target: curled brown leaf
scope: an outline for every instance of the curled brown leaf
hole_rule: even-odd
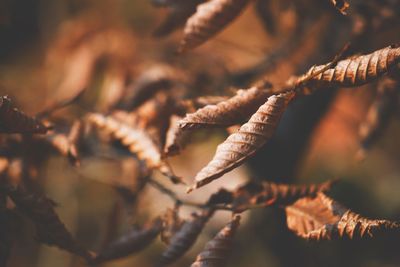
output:
[[[184,31],[184,37],[180,45],[179,51],[183,52],[187,50],[192,49],[200,45],[219,32],[239,15],[250,1],[251,0],[211,0],[199,5],[195,14],[194,14],[187,20]]]
[[[386,220],[373,220],[365,218],[360,215],[355,213],[336,202],[322,193],[318,193],[315,198],[307,197],[300,199],[292,205],[286,207],[287,223],[289,228],[299,236],[306,239],[313,240],[327,240],[345,238],[371,238],[377,235],[389,232],[400,232],[400,223]]]

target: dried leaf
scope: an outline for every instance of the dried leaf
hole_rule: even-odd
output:
[[[178,177],[174,175],[167,162],[163,160],[160,150],[146,133],[140,129],[134,128],[122,123],[110,116],[105,116],[93,113],[88,116],[88,121],[95,125],[97,127],[104,130],[110,134],[112,134],[116,139],[120,140],[123,145],[127,146],[130,152],[137,155],[137,157],[145,162],[148,168],[153,168],[157,169],[165,175],[170,178],[172,182],[177,183],[183,182]]]
[[[181,130],[217,127],[225,127],[240,123],[241,123],[257,110],[257,108],[267,100],[270,95],[270,91],[254,87],[247,90],[239,90],[235,96],[227,100],[214,105],[208,105],[203,108],[199,109],[194,113],[188,114],[180,122]]]
[[[189,137],[192,132],[193,131],[182,131],[179,124],[179,121],[181,121],[182,117],[176,115],[172,115],[170,118],[170,126],[167,132],[166,137],[166,141],[164,151],[165,155],[170,156],[176,155],[180,153],[181,150],[185,147],[188,142]]]
[[[190,267],[221,267],[226,265],[226,261],[231,249],[233,242],[233,238],[239,225],[240,220],[240,216],[236,215],[231,222],[226,225],[214,238],[205,245],[204,249],[197,257],[195,262]]]
[[[214,212],[210,211],[207,211],[202,214],[194,214],[192,220],[184,222],[184,223],[176,234],[171,238],[170,243],[166,250],[162,254],[157,266],[165,266],[170,264],[174,262],[187,252],[195,242],[197,238],[203,229],[205,225]]]
[[[360,138],[361,148],[358,152],[358,157],[363,158],[367,150],[377,141],[388,124],[391,117],[396,109],[398,102],[398,91],[400,87],[399,81],[394,80],[387,78],[379,82],[377,95],[374,101],[371,105],[368,111],[365,121],[360,124],[359,130],[359,134]]]
[[[320,184],[303,185],[281,184],[270,182],[264,182],[260,183],[250,182],[238,188],[233,193],[233,197],[232,205],[236,212],[241,212],[247,209],[252,205],[270,206],[271,205],[279,206],[283,205],[285,206],[291,204],[301,198],[306,197],[315,197],[318,192],[325,192],[329,191],[334,181],[330,181]]]
[[[0,133],[26,133],[45,134],[49,128],[36,119],[27,115],[21,111],[13,107],[12,103],[10,98],[6,96],[0,96]]]
[[[300,199],[291,206],[286,207],[287,223],[289,228],[299,236],[306,239],[313,240],[326,240],[345,238],[371,238],[377,235],[387,232],[400,232],[400,223],[383,220],[370,220],[359,215],[344,207],[322,193],[318,193],[315,198],[311,198],[307,197]]]
[[[37,237],[39,242],[52,246],[56,246],[71,253],[78,255],[90,261],[92,254],[79,245],[68,231],[54,210],[54,202],[36,190],[31,190],[23,184],[16,187],[9,186],[7,189],[7,193],[16,205],[19,211],[30,219],[35,224]]]
[[[313,66],[307,73],[306,76],[311,76],[309,83],[311,87],[323,87],[327,86],[348,87],[360,86],[370,82],[386,73],[398,68],[397,64],[400,62],[400,47],[393,45],[376,51],[370,54],[352,57],[338,62],[335,66],[328,69],[317,75],[314,75],[322,70],[326,65]]]
[[[243,11],[245,7],[251,0],[212,0],[199,5],[195,14],[188,19],[184,31],[184,37],[180,45],[179,51],[183,52],[187,50],[192,49],[202,44],[220,31],[231,22]]]
[[[125,257],[138,252],[142,250],[148,246],[157,237],[160,232],[162,228],[162,223],[161,219],[157,218],[152,222],[141,229],[133,229],[127,233],[117,240],[110,244],[93,259],[92,263],[99,264],[108,261]]]
[[[241,126],[238,132],[232,134],[221,144],[217,148],[214,158],[195,176],[195,183],[188,191],[201,187],[220,177],[231,170],[242,164],[247,158],[251,156],[271,138],[278,125],[280,118],[294,95],[293,93],[287,93],[269,97],[267,101],[253,114],[249,121]]]
[[[348,15],[347,14],[346,12],[350,5],[346,0],[330,0],[333,5],[344,15]]]

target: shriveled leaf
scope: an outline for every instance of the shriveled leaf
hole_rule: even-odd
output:
[[[328,86],[345,87],[353,87],[362,85],[370,82],[391,71],[398,71],[398,64],[400,61],[400,46],[392,45],[369,54],[358,56],[354,56],[350,58],[339,61],[334,67],[331,67],[326,70],[319,73],[326,65],[313,66],[305,76],[312,77],[308,83],[312,87],[324,87]],[[320,74],[317,75],[313,75],[318,73]]]
[[[89,252],[77,243],[69,232],[56,213],[54,209],[54,202],[36,190],[30,190],[30,188],[24,185],[20,185],[16,187],[9,186],[7,189],[7,193],[16,205],[17,208],[20,212],[31,220],[35,226],[37,238],[39,242],[52,246],[56,246],[71,253],[78,255],[88,260],[90,260],[92,256]]]
[[[182,118],[178,116],[174,115],[173,114],[170,118],[170,125],[166,135],[166,141],[165,145],[164,152],[167,156],[171,156],[179,154],[181,150],[185,147],[188,141],[189,137],[192,132],[193,131],[182,131],[180,127],[179,122]]]
[[[366,152],[379,138],[387,126],[391,117],[395,111],[398,104],[398,91],[400,88],[400,82],[389,78],[387,78],[379,82],[378,89],[376,97],[374,101],[371,105],[367,113],[365,120],[361,124],[359,128],[360,143],[361,147],[358,153],[358,157],[363,158]]]
[[[161,219],[157,218],[152,222],[141,229],[137,229],[135,228],[125,234],[120,238],[110,244],[93,259],[92,263],[99,264],[108,261],[125,257],[131,255],[140,251],[146,248],[157,237],[160,232],[162,228],[162,223]]]
[[[118,121],[111,116],[105,116],[93,113],[88,116],[88,121],[95,125],[97,127],[106,131],[113,136],[129,149],[130,153],[136,154],[138,158],[146,162],[148,168],[153,168],[157,169],[165,175],[170,178],[172,182],[177,183],[181,182],[180,178],[176,177],[173,173],[167,162],[163,160],[160,150],[149,136],[145,132],[140,129],[134,128]]]
[[[386,220],[373,220],[365,218],[360,215],[355,213],[336,202],[322,193],[318,193],[315,198],[306,197],[299,200],[292,205],[286,207],[287,223],[289,228],[299,236],[306,239],[313,240],[328,240],[344,238],[371,238],[375,236],[389,232],[400,232],[400,223]]]
[[[270,95],[270,91],[254,87],[247,90],[239,90],[235,96],[227,100],[214,105],[208,105],[203,108],[198,109],[196,112],[188,114],[180,122],[181,130],[217,127],[225,127],[240,123],[245,120],[258,109],[258,107],[266,101]]]
[[[231,22],[243,11],[245,7],[251,0],[211,0],[198,6],[196,13],[189,18],[185,26],[184,33],[184,37],[180,45],[179,51],[183,52],[187,50],[195,48],[208,40],[220,31]]]
[[[205,225],[213,213],[212,211],[207,211],[202,214],[194,214],[192,220],[186,221],[171,239],[169,245],[166,249],[162,254],[157,266],[165,266],[170,264],[176,261],[188,251],[195,242],[197,238],[203,229]]]
[[[25,114],[25,113],[13,107],[12,103],[10,98],[6,96],[0,96],[0,133],[28,133],[43,134],[47,132],[48,128],[38,120]]]
[[[225,265],[233,244],[233,238],[239,225],[240,220],[240,216],[236,215],[231,222],[226,225],[216,236],[205,245],[204,249],[197,257],[195,261],[190,267],[221,267]]]
[[[344,15],[348,14],[346,12],[350,5],[346,0],[330,0],[331,3]]]
[[[20,218],[16,215],[14,211],[5,209],[0,209],[0,226],[1,224],[0,233],[0,266],[6,266],[11,253],[14,241],[17,237],[16,236],[21,226]],[[2,199],[5,201],[5,198]]]
[[[291,204],[301,198],[306,197],[315,197],[318,192],[325,192],[329,191],[332,185],[333,181],[329,181],[321,184],[301,185],[285,184],[279,184],[271,182],[261,182],[263,183],[250,182],[236,189],[233,193],[232,207],[237,211],[241,211],[246,210],[249,206],[254,205],[268,206],[272,205],[277,206],[285,206]]]
[[[231,170],[242,164],[245,160],[251,156],[267,142],[273,135],[283,113],[294,95],[293,93],[286,93],[284,94],[276,95],[269,97],[267,101],[263,104],[249,120],[249,121],[241,126],[238,132],[231,134],[223,143],[218,146],[214,158],[195,176],[195,183],[188,191],[201,187],[220,177]]]

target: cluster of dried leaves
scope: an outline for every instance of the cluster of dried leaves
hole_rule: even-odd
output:
[[[400,223],[383,220],[369,220],[342,206],[326,195],[331,187],[331,182],[318,185],[297,185],[250,181],[232,191],[221,189],[210,197],[205,203],[194,203],[181,200],[169,189],[154,179],[152,173],[158,171],[175,184],[192,183],[189,179],[176,176],[168,162],[168,158],[181,152],[195,132],[202,129],[219,128],[227,129],[230,134],[217,148],[214,156],[208,164],[198,172],[188,192],[204,186],[243,164],[271,139],[289,105],[298,99],[321,90],[346,87],[356,87],[377,82],[377,96],[360,130],[362,153],[376,141],[396,106],[400,79],[400,46],[392,45],[361,55],[345,51],[326,64],[312,66],[304,75],[294,76],[279,85],[261,82],[247,89],[237,90],[234,95],[210,96],[192,92],[200,78],[175,67],[159,64],[140,73],[132,64],[133,52],[134,38],[129,30],[97,24],[90,20],[76,20],[63,28],[60,37],[49,54],[49,65],[55,64],[62,68],[63,78],[57,83],[61,91],[74,92],[34,116],[28,115],[17,109],[8,96],[1,96],[0,107],[1,156],[0,161],[0,216],[4,226],[0,248],[0,262],[5,263],[12,244],[12,228],[19,214],[29,219],[35,227],[38,242],[58,247],[82,257],[91,264],[98,264],[127,256],[145,249],[159,236],[167,247],[158,260],[158,266],[165,266],[174,262],[184,255],[196,241],[209,219],[220,209],[233,212],[232,220],[200,252],[192,266],[222,266],[227,258],[240,218],[237,214],[250,209],[272,207],[285,209],[288,228],[302,238],[316,240],[347,238],[372,238],[378,235],[400,231]],[[70,160],[72,165],[79,167],[80,157],[100,153],[98,142],[108,144],[107,151],[120,156],[121,162],[133,156],[138,177],[134,187],[128,187],[122,183],[115,183],[115,188],[134,202],[145,186],[150,186],[171,197],[177,206],[144,225],[135,227],[116,240],[108,243],[97,253],[84,249],[71,235],[56,213],[55,203],[44,194],[37,179],[38,169],[44,158],[56,151]],[[154,34],[159,37],[167,35],[184,24],[184,36],[178,50],[182,52],[189,51],[209,40],[235,19],[253,0],[212,0],[208,1],[164,0],[153,0],[154,4],[170,9],[166,19]],[[99,94],[99,104],[72,118],[59,118],[55,115],[59,109],[72,107],[81,102],[94,71],[94,64],[100,60],[106,61],[108,81]],[[372,29],[400,17],[385,13],[375,25],[364,25],[363,29],[354,33],[355,40]],[[268,26],[269,1],[258,0],[255,5],[261,18]],[[200,210],[189,219],[180,218],[179,211],[181,205],[192,206]],[[350,6],[347,2],[331,0],[332,4],[344,15]],[[51,148],[48,153],[34,153],[45,146]],[[68,63],[62,62],[66,56],[76,58]],[[389,2],[377,6],[390,9]],[[72,33],[73,38],[63,39],[64,35]],[[236,131],[229,130],[236,125],[241,125]],[[368,21],[367,13],[361,18]]]

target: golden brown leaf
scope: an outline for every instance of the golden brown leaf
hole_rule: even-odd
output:
[[[131,153],[136,154],[138,158],[142,160],[146,163],[148,168],[157,169],[165,175],[170,178],[172,182],[177,183],[181,182],[180,178],[176,177],[173,173],[168,163],[163,160],[160,150],[150,137],[145,132],[140,129],[134,128],[125,124],[120,122],[111,116],[105,116],[93,113],[88,116],[88,121],[95,125],[97,127],[106,131],[128,148]]]
[[[168,247],[162,254],[157,266],[165,266],[172,263],[178,259],[188,251],[195,242],[197,238],[203,229],[205,225],[213,213],[212,211],[205,211],[202,215],[194,214],[192,220],[184,222],[180,229],[176,233],[171,239]]]
[[[205,245],[204,249],[197,257],[195,261],[190,267],[220,267],[225,266],[228,255],[230,253],[233,241],[233,238],[239,225],[240,221],[240,216],[236,215],[231,222],[226,225],[216,236]]]
[[[385,74],[395,69],[399,69],[397,65],[400,61],[400,47],[392,45],[369,54],[358,56],[354,56],[350,58],[339,61],[335,66],[328,69],[317,75],[314,75],[322,70],[327,65],[312,66],[306,75],[311,78],[308,84],[312,87],[314,86],[319,87],[329,86],[348,87],[359,86],[368,83]]]
[[[16,205],[18,210],[32,221],[36,228],[37,240],[51,246],[56,246],[69,252],[80,256],[88,260],[90,260],[92,256],[89,252],[78,244],[77,243],[61,221],[54,209],[54,202],[52,201],[37,190],[31,190],[25,185],[19,185],[16,187],[8,186],[7,193]]]
[[[12,103],[10,98],[6,96],[0,96],[0,133],[30,133],[43,134],[47,132],[48,128],[36,119],[27,115],[21,111],[13,107]]]
[[[195,113],[187,114],[180,122],[181,130],[217,127],[225,127],[240,123],[241,123],[257,110],[257,108],[267,100],[270,95],[270,91],[254,87],[247,90],[239,90],[235,96],[227,100],[214,105],[208,105],[203,108],[198,109]]]
[[[195,14],[188,19],[184,31],[184,37],[180,45],[179,51],[183,52],[187,50],[192,49],[202,44],[220,31],[231,22],[243,11],[245,7],[251,0],[212,0],[199,5]]]
[[[120,238],[110,244],[93,259],[92,263],[99,264],[108,261],[125,257],[138,252],[145,248],[157,237],[160,232],[162,228],[162,223],[161,219],[157,218],[152,222],[141,229],[135,228],[125,234]]]
[[[371,238],[377,235],[392,231],[395,232],[400,232],[400,223],[386,220],[373,220],[365,218],[344,207],[322,193],[318,193],[315,198],[306,197],[299,200],[290,206],[286,207],[287,223],[289,228],[302,238],[313,240],[327,240],[343,238]]]
[[[400,85],[399,81],[394,80],[387,78],[379,82],[378,87],[377,95],[374,101],[371,105],[367,113],[365,120],[361,124],[359,128],[359,132],[361,147],[357,155],[362,158],[365,154],[368,149],[377,141],[388,124],[391,117],[396,109],[398,102],[398,90],[400,89]]]
[[[195,176],[195,183],[188,191],[201,187],[220,177],[227,172],[242,164],[247,158],[251,156],[269,140],[273,135],[283,113],[294,95],[293,93],[286,93],[284,94],[276,95],[269,97],[267,101],[253,114],[249,121],[241,126],[238,132],[231,134],[223,143],[218,146],[214,158]]]

